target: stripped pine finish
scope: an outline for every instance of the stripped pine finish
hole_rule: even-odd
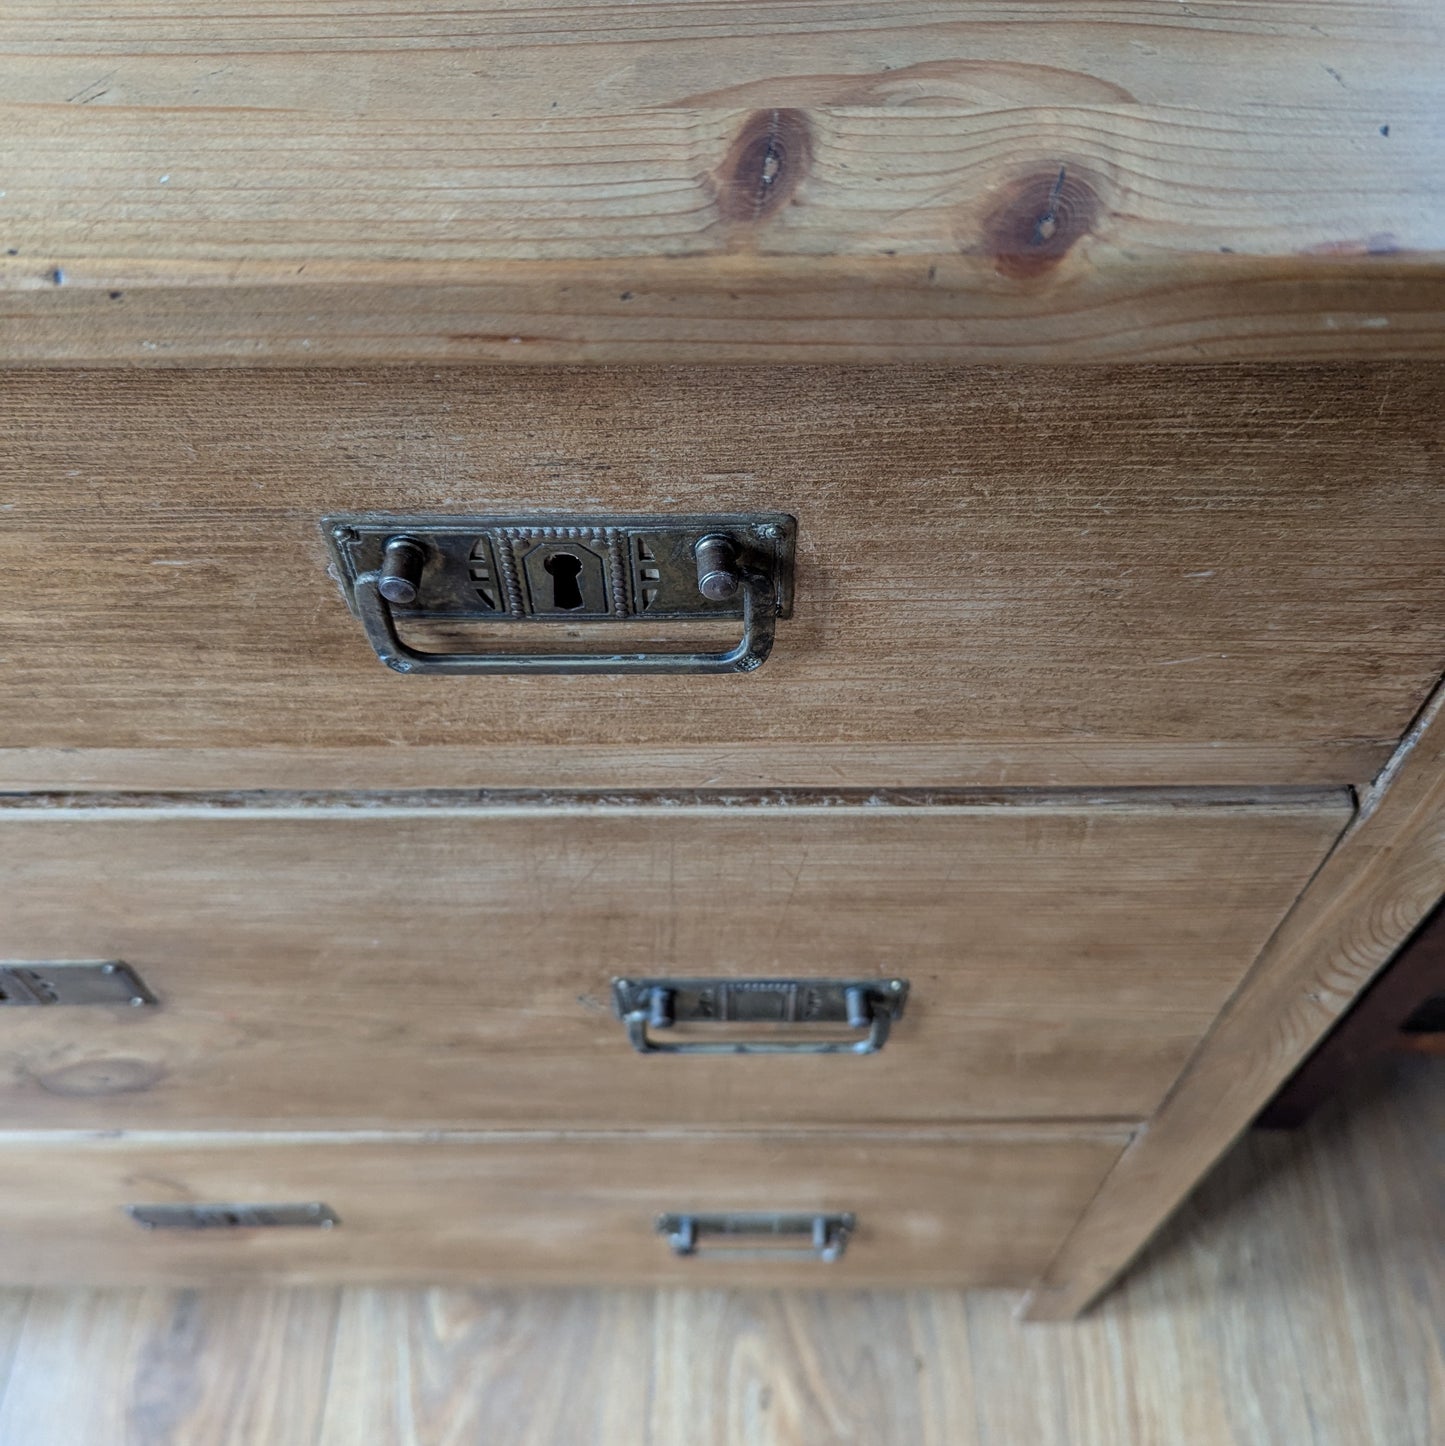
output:
[[[842,1282],[1041,1282],[1035,1315],[1071,1316],[1122,1269],[1445,891],[1445,29],[1437,0],[0,0],[0,1265],[16,1281],[232,1278],[674,1279],[641,1234],[657,1181],[763,1211],[806,1192],[867,1200]],[[917,977],[892,1049],[833,1086],[832,1063],[736,1050],[674,1076],[620,1040],[603,997],[611,977],[715,971],[755,1012],[823,1010],[866,1030],[868,990],[811,987],[831,973]],[[416,643],[418,590],[470,611],[521,546],[535,617],[437,624],[451,652],[524,624],[591,671],[506,677],[517,656],[423,671],[378,600],[367,620],[374,647],[329,576],[320,520],[349,513],[400,571],[361,585],[401,607]],[[1109,1406],[1194,1441],[1359,1439],[1440,1424],[1433,1404],[1354,1417],[1328,1390],[1270,1399],[1253,1415],[1211,1405],[1181,1426],[1178,1391]],[[350,1229],[153,1242],[142,1250],[117,1208],[138,1185],[172,1201],[343,1192]],[[815,1411],[835,1440],[1070,1440],[1075,1421],[983,1399],[965,1426],[936,1397],[900,1432],[863,1416]],[[662,676],[675,596],[746,594],[745,676]],[[44,968],[80,955],[139,964],[158,1009],[47,1008]],[[768,534],[739,514],[797,518],[796,603],[765,663],[749,549]],[[598,511],[725,518],[692,535],[582,556]],[[305,1445],[367,1435],[323,1385],[289,1396]],[[192,1406],[160,1380],[120,1431],[195,1436]],[[249,1319],[291,1335],[342,1316],[254,1298]],[[882,1379],[905,1379],[914,1320],[879,1335]],[[499,553],[461,519],[478,511],[527,516]],[[36,1433],[34,1402],[7,1390],[0,1439]],[[965,1312],[969,1371],[1012,1381]],[[427,1401],[409,1437],[446,1433],[451,1404]],[[578,1398],[607,1357],[586,1355],[565,1389]]]
[[[937,0],[661,4],[352,6],[325,2],[263,15],[214,0],[187,9],[4,2],[0,81],[0,279],[4,352],[12,362],[235,363],[370,360],[1117,360],[1441,355],[1438,83],[1445,38],[1430,0],[1328,6],[1267,0],[1169,10],[1132,0],[1105,15],[1052,4],[958,6]]]

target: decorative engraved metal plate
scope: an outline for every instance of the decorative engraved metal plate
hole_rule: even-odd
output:
[[[397,620],[438,618],[495,621],[524,621],[733,618],[743,615],[742,593],[715,600],[700,593],[696,551],[703,538],[725,535],[737,544],[740,564],[771,578],[775,616],[789,617],[792,606],[792,559],[797,528],[786,514],[715,515],[566,517],[554,520],[511,515],[447,516],[335,516],[323,521],[340,580],[355,611],[353,584],[357,576],[382,568],[387,543],[399,537],[414,539],[426,553],[414,601],[391,604]]]
[[[751,673],[763,664],[772,650],[777,619],[791,614],[795,521],[782,513],[675,517],[610,516],[573,518],[390,516],[330,517],[323,522],[338,579],[381,662],[397,673],[485,676],[560,673]],[[549,646],[533,652],[489,643],[479,651],[430,651],[409,624],[454,620],[578,624],[737,618],[739,639],[727,647],[698,651],[662,643],[638,652],[618,652],[603,634],[578,651],[552,630]]]
[[[774,1053],[876,1053],[886,1043],[893,1021],[901,1017],[908,993],[908,980],[762,979],[705,979],[647,978],[613,980],[614,1008],[636,1050],[646,1053],[739,1054]],[[843,1026],[863,1033],[861,1039],[772,1039],[766,1033],[709,1040],[691,1038],[674,1042],[660,1042],[656,1035],[679,1025]]]

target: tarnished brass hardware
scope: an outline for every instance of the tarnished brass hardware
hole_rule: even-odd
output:
[[[738,570],[737,545],[731,537],[724,535],[711,535],[700,540],[694,550],[697,567],[698,589],[702,596],[710,601],[719,602],[726,601],[736,596],[743,581]]]
[[[17,1006],[125,1005],[134,1007],[153,1006],[158,1002],[133,969],[119,961],[7,961],[0,965],[0,1007]]]
[[[398,605],[411,605],[417,600],[425,559],[425,552],[422,546],[412,538],[401,536],[389,539],[384,548],[377,589],[386,602]]]
[[[796,980],[621,978],[613,980],[613,1005],[633,1047],[641,1053],[700,1054],[872,1054],[884,1048],[893,1022],[902,1016],[909,989],[907,980]],[[744,1025],[771,1029],[780,1026],[844,1026],[867,1033],[860,1039],[784,1039],[755,1034],[751,1038],[689,1039],[663,1043],[655,1035],[679,1025]]]
[[[184,1204],[130,1205],[123,1208],[136,1224],[148,1230],[207,1231],[270,1228],[311,1228],[330,1229],[340,1224],[340,1219],[330,1207],[320,1202],[273,1205],[247,1204]]]
[[[661,672],[725,673],[754,671],[771,653],[777,620],[790,616],[796,524],[785,514],[572,517],[560,520],[498,515],[460,517],[363,515],[326,518],[323,523],[338,579],[381,661],[396,672],[466,674]],[[602,645],[593,651],[430,652],[403,636],[422,623],[449,622],[602,624],[640,621],[739,621],[742,635],[734,646],[718,651],[656,650],[624,654]]]
[[[707,1252],[732,1258],[803,1259],[832,1263],[842,1258],[857,1219],[850,1213],[807,1213],[667,1213],[658,1218],[655,1226],[678,1256],[693,1257],[704,1253],[705,1241],[716,1248]]]

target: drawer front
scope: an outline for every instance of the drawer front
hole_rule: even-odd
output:
[[[4,717],[0,724],[0,786],[270,787],[927,785],[1357,783],[1373,775],[1445,666],[1445,621],[1437,585],[1445,560],[1439,367],[1115,369],[1074,372],[727,370],[16,375],[7,379],[0,477]],[[798,518],[797,598],[768,662],[749,676],[405,678],[382,669],[330,576],[320,518],[375,510],[405,514],[790,513]],[[617,624],[577,625],[579,646]]]
[[[0,933],[11,961],[121,960],[134,969],[159,1005],[0,1009],[0,1115],[17,1127],[154,1128],[589,1126],[728,1125],[1148,1116],[1349,815],[1342,795],[1260,804],[1205,804],[1173,798],[890,807],[425,806],[420,803],[172,809],[11,807],[0,812]],[[908,980],[907,1008],[879,1054],[697,1056],[637,1054],[610,1005],[613,978]],[[749,1031],[714,1024],[688,1036],[732,1042]]]
[[[1026,1284],[1043,1268],[1114,1162],[1125,1138],[1105,1131],[1071,1133],[1037,1131],[975,1136],[642,1136],[343,1140],[330,1136],[93,1139],[0,1137],[0,1280],[12,1285],[240,1281],[340,1282],[516,1281],[708,1284]],[[840,1259],[727,1256],[704,1227],[694,1256],[677,1256],[655,1226],[665,1214],[852,1214],[854,1223]],[[126,1207],[221,1205],[246,1220],[245,1206],[325,1205],[340,1223],[327,1229],[285,1224],[190,1230],[140,1228]]]

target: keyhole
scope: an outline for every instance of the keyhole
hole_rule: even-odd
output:
[[[553,580],[553,608],[559,611],[579,610],[585,605],[578,579],[584,564],[575,554],[555,553],[545,559],[544,568]]]

